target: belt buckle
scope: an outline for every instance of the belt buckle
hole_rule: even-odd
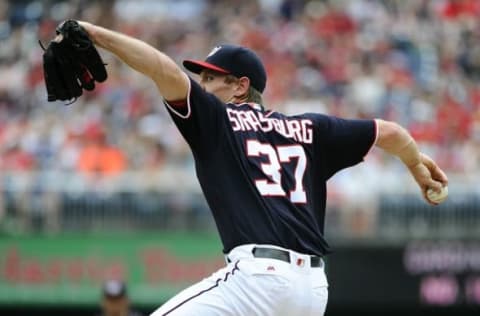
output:
[[[297,258],[296,262],[297,266],[302,267],[305,265],[305,260],[302,258]]]

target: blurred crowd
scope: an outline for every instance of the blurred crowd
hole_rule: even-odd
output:
[[[468,173],[478,168],[480,153],[480,18],[480,2],[473,0],[404,1],[396,0],[318,1],[284,0],[232,0],[92,1],[76,0],[72,1],[1,1],[0,10],[0,171],[60,170],[91,174],[113,175],[126,170],[141,170],[151,172],[173,164],[190,169],[191,161],[188,149],[168,118],[160,96],[152,83],[128,68],[107,52],[101,51],[107,63],[109,78],[92,93],[87,93],[71,105],[66,106],[60,102],[48,103],[42,75],[42,51],[36,40],[46,43],[53,37],[56,24],[67,18],[86,20],[143,39],[180,62],[183,58],[203,58],[214,45],[230,42],[249,46],[258,52],[265,62],[269,78],[265,96],[267,108],[293,113],[313,111],[348,117],[379,118],[395,120],[409,129],[425,151],[429,153],[449,172]],[[383,157],[371,164],[389,164]]]

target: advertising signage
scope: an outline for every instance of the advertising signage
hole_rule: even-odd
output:
[[[480,241],[457,241],[426,240],[422,241],[413,241],[401,246],[366,246],[344,247],[337,248],[336,252],[330,256],[327,264],[330,283],[330,302],[341,304],[374,305],[378,304],[382,305],[440,307],[471,306],[480,306]]]
[[[0,238],[0,305],[22,304],[43,305],[97,305],[99,300],[101,282],[109,277],[127,281],[132,301],[136,304],[158,306],[180,290],[209,275],[225,264],[217,236],[189,233],[185,234],[129,235],[110,236],[4,237]],[[381,306],[390,305],[415,307],[420,306],[437,306],[446,307],[467,306],[480,307],[480,241],[413,241],[404,245],[392,246],[357,245],[353,246],[334,246],[335,251],[325,260],[330,287],[329,304],[343,306]]]
[[[186,235],[167,234],[152,236],[145,235],[123,236],[79,236],[12,238],[0,238],[0,304],[14,304],[18,303],[37,304],[96,304],[100,297],[100,288],[103,280],[112,278],[126,280],[134,303],[159,305],[176,292],[194,282],[207,276],[224,264],[221,254],[221,245],[216,237],[200,235]]]

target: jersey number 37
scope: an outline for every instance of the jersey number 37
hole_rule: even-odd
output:
[[[255,180],[256,186],[262,196],[287,196],[287,192],[282,186],[282,164],[290,163],[292,159],[296,159],[296,163],[294,173],[294,187],[288,191],[288,196],[292,203],[307,203],[306,194],[303,185],[303,178],[307,163],[305,152],[301,145],[285,145],[273,147],[270,143],[262,143],[256,140],[247,140],[246,144],[247,156],[254,157],[267,156],[267,162],[260,165],[264,175],[268,178]]]

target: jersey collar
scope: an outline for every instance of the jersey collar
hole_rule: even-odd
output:
[[[249,102],[245,102],[241,103],[230,103],[238,107],[246,104],[247,105],[252,108],[258,111],[260,111],[264,110],[264,107],[261,105],[257,103]]]

